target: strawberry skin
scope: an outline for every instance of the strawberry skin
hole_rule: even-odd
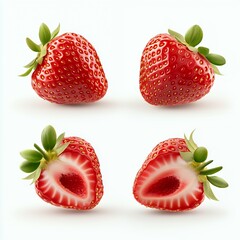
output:
[[[221,65],[225,64],[225,60],[222,56],[214,54],[210,54],[208,49],[204,47],[194,48],[202,39],[201,30],[200,26],[193,26],[194,31],[190,29],[191,35],[193,39],[189,41],[187,33],[185,38],[179,34],[170,30],[171,35],[169,34],[160,34],[152,38],[147,44],[142,53],[140,68],[140,79],[139,81],[140,91],[144,99],[149,103],[153,105],[163,105],[167,106],[185,104],[197,101],[208,93],[213,85],[215,77],[215,73],[219,74],[217,67],[214,65]],[[194,36],[194,33],[199,33],[199,35]],[[194,42],[197,38],[198,42]]]
[[[106,93],[108,85],[101,63],[96,51],[90,43],[82,36],[72,33],[66,33],[52,40],[48,45],[47,53],[41,65],[39,64],[32,75],[32,87],[40,97],[51,102],[62,104],[72,104],[85,103],[97,101],[103,97]]]
[[[153,105],[173,105],[189,103],[196,101],[206,95],[210,90],[214,82],[214,72],[209,62],[202,56],[198,53],[192,52],[185,46],[169,35],[167,34],[160,34],[150,40],[143,52],[140,70],[140,90],[142,95],[146,101]]]
[[[50,37],[54,34],[52,33],[47,40],[40,38],[42,45],[37,45],[31,40],[27,39],[28,46],[33,50],[38,52],[38,55],[36,59],[26,66],[29,70],[20,76],[27,76],[33,69],[32,80],[32,86],[36,93],[42,98],[48,101],[59,104],[77,104],[94,102],[100,100],[106,93],[108,87],[108,83],[98,55],[95,49],[83,36],[73,33],[66,33],[57,37]],[[50,33],[48,27],[44,24],[42,24],[39,31],[45,34]]]
[[[70,137],[63,140],[64,143],[71,142],[68,146],[58,158],[58,160],[50,162],[47,166],[47,169],[42,170],[40,177],[35,183],[36,192],[45,201],[54,205],[69,208],[80,210],[86,210],[91,209],[97,205],[103,196],[103,189],[102,178],[98,159],[92,146],[83,139],[75,137]]]
[[[134,182],[133,193],[136,200],[140,203],[148,207],[155,208],[162,210],[173,211],[183,211],[192,209],[198,206],[204,200],[203,184],[199,182],[197,176],[194,172],[181,157],[179,151],[189,151],[187,147],[184,139],[178,138],[172,138],[158,144],[152,151],[147,158],[142,167],[138,172]]]

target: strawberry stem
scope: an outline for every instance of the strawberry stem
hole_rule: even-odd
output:
[[[43,151],[35,142],[34,146],[43,156],[43,158],[47,161],[51,160],[50,159],[48,155],[47,155],[45,151]]]

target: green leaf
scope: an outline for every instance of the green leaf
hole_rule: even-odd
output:
[[[197,149],[198,147],[196,143],[195,143],[193,139],[193,135],[195,130],[193,130],[190,135],[189,140],[190,143],[194,149]]]
[[[47,45],[46,45],[42,47],[41,50],[40,54],[36,60],[37,63],[40,64],[42,63],[44,55],[45,56],[47,52]]]
[[[207,176],[208,181],[213,185],[220,188],[224,188],[228,187],[228,183],[223,179],[219,177],[215,176]]]
[[[41,167],[39,166],[34,172],[27,176],[28,177],[23,178],[23,180],[31,180],[32,178],[32,183],[30,184],[33,184],[39,177],[41,173]]]
[[[203,162],[207,159],[208,153],[207,149],[204,147],[198,147],[194,152],[193,157],[195,162]]]
[[[54,128],[50,125],[46,127],[45,127],[42,132],[41,138],[42,144],[45,150],[48,151],[53,149],[56,143],[56,132]]]
[[[200,171],[200,175],[211,175],[216,173],[220,171],[220,169],[221,171],[223,167],[221,166],[217,167],[211,169],[208,169]]]
[[[36,170],[40,164],[40,162],[36,162],[38,163],[34,162],[25,161],[20,165],[20,169],[25,172],[28,173],[30,173]]]
[[[25,159],[31,162],[38,162],[43,158],[42,154],[37,151],[33,150],[25,150],[21,152],[20,151],[20,155]]]
[[[35,65],[35,63],[37,58],[36,58],[31,61],[31,62],[24,66],[24,68],[28,68],[36,66]]]
[[[204,181],[206,182],[203,182],[204,192],[206,196],[210,199],[218,201],[218,200],[214,194],[208,181]]]
[[[196,149],[197,149],[197,145],[194,141],[193,138],[193,134],[195,130],[193,130],[190,135],[189,140],[186,136],[185,134],[184,137],[184,138],[187,146],[189,150],[190,150],[193,154]]]
[[[70,142],[66,142],[68,143],[65,143],[56,148],[55,151],[57,154],[58,155],[59,155],[63,152],[64,152],[65,149],[69,146]]]
[[[60,30],[60,23],[57,28],[51,33],[51,38],[52,40],[55,36],[56,37]]]
[[[184,138],[187,146],[191,153],[192,151],[192,154],[195,150],[193,146],[192,146],[190,142],[187,138],[185,134],[184,133]]]
[[[32,72],[33,68],[33,66],[31,67],[24,73],[19,75],[19,76],[23,77],[27,76]]]
[[[213,64],[211,64],[211,65],[213,69],[215,74],[222,75],[217,67]]]
[[[209,161],[203,163],[196,168],[196,171],[200,171],[204,169],[205,167],[213,162],[213,160],[209,160]]]
[[[168,32],[171,36],[175,38],[180,42],[184,44],[186,44],[186,42],[184,38],[181,34],[174,31],[170,29],[168,29]]]
[[[28,38],[26,38],[26,42],[28,46],[31,50],[36,52],[40,52],[40,46],[38,45],[30,39]]]
[[[193,26],[189,29],[185,35],[185,40],[190,46],[194,47],[199,44],[202,40],[203,36],[203,32],[200,26],[199,25],[195,25]]]
[[[191,152],[180,152],[181,157],[187,162],[189,162],[193,160],[193,153]]]
[[[32,182],[33,183],[38,179],[41,173],[41,167],[38,167],[34,173],[34,177],[31,179],[33,179]]]
[[[202,47],[198,47],[198,52],[201,54],[205,56],[209,54],[209,48],[204,47],[200,46]]]
[[[24,178],[22,179],[25,180],[29,180],[34,178],[35,174],[35,172],[34,172],[30,174]]]
[[[210,62],[215,65],[220,66],[224,65],[226,62],[225,58],[223,56],[216,54],[209,53],[211,54],[207,54],[206,57],[209,61]]]
[[[62,140],[64,139],[65,133],[63,133],[59,135],[56,141],[56,145],[55,146],[56,148],[60,146],[61,143],[62,145]]]
[[[187,46],[190,51],[197,53],[198,52],[197,48],[193,47],[189,45]]]
[[[43,46],[48,43],[51,39],[51,34],[49,29],[47,25],[43,23],[42,23],[39,30],[39,37],[41,42]]]

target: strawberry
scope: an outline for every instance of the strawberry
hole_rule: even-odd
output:
[[[47,25],[43,23],[40,27],[39,34],[41,44],[39,45],[33,42],[31,39],[27,38],[26,41],[30,49],[38,53],[35,59],[25,66],[28,70],[20,76],[27,76],[33,69],[32,80],[32,86],[36,93],[42,98],[51,102],[62,104],[76,104],[93,102],[102,98],[106,93],[108,85],[100,60],[95,49],[83,36],[73,33],[66,33],[60,36],[56,37],[60,29],[60,25],[51,34]]]
[[[200,205],[204,199],[204,195],[213,200],[217,200],[216,196],[213,193],[209,183],[217,187],[224,188],[228,186],[226,181],[216,176],[211,176],[222,169],[222,167],[207,169],[207,166],[214,160],[206,161],[208,152],[206,148],[197,146],[193,139],[193,132],[192,132],[189,139],[173,138],[167,140],[159,143],[148,156],[136,176],[133,188],[133,193],[136,200],[147,207],[170,211],[181,211],[190,210]]]
[[[210,90],[214,82],[215,74],[221,74],[216,66],[217,65],[224,65],[226,61],[222,56],[216,54],[210,53],[208,48],[201,46],[197,48],[196,47],[201,41],[203,37],[202,29],[197,25],[195,25],[189,29],[184,37],[175,31],[169,30],[169,34],[160,34],[152,38],[147,44],[142,53],[140,71],[140,91],[144,99],[149,103],[153,105],[176,105],[190,103],[198,100],[207,94]]]
[[[60,207],[82,210],[86,210],[94,208],[100,201],[103,195],[103,188],[101,172],[97,156],[92,146],[84,140],[78,137],[64,137],[64,133],[57,138],[55,130],[52,126],[48,126],[43,130],[41,138],[44,150],[34,143],[35,150],[25,150],[20,153],[25,160],[20,166],[21,170],[31,174],[24,179],[32,179],[37,193],[41,198],[47,202]]]

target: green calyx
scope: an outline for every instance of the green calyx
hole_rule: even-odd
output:
[[[32,51],[37,52],[37,57],[32,60],[31,62],[24,66],[24,67],[28,69],[26,72],[18,76],[24,76],[22,77],[29,75],[32,71],[36,69],[37,65],[42,63],[44,57],[47,53],[47,46],[50,41],[54,38],[56,37],[60,30],[60,25],[51,33],[47,25],[43,23],[40,25],[39,32],[39,38],[41,43],[40,44],[36,44],[35,42],[28,38],[26,38],[26,42],[28,46]]]
[[[36,144],[34,144],[34,146],[36,150],[25,150],[19,153],[25,159],[20,166],[20,168],[23,172],[30,173],[25,179],[32,179],[32,183],[34,183],[39,177],[42,170],[46,167],[49,162],[56,160],[61,153],[68,147],[69,143],[61,143],[64,138],[64,133],[63,133],[57,137],[55,129],[51,126],[49,125],[43,129],[41,136],[41,140],[43,148],[43,149]]]
[[[199,162],[204,162],[207,158],[208,152],[206,148],[204,147],[196,147],[198,148],[194,151],[193,156],[194,161]]]
[[[190,134],[189,140],[184,134],[184,138],[187,146],[189,150],[189,152],[180,152],[181,157],[188,163],[188,165],[194,169],[198,176],[199,181],[203,183],[204,191],[205,195],[210,199],[214,200],[218,200],[214,194],[211,188],[211,185],[213,185],[220,188],[224,188],[228,187],[228,183],[223,179],[219,177],[215,176],[211,176],[221,170],[222,170],[222,166],[217,167],[213,168],[207,168],[207,166],[211,164],[214,160],[205,161],[207,160],[208,152],[206,148],[204,147],[198,147],[196,143],[195,143],[193,139],[193,135],[194,131]]]
[[[169,29],[168,32],[171,36],[175,38],[180,42],[188,47],[188,49],[194,52],[197,52],[205,57],[211,64],[215,73],[221,75],[220,71],[218,70],[217,66],[221,66],[225,64],[226,62],[225,58],[223,56],[216,54],[212,53],[211,54],[209,49],[203,46],[195,47],[202,41],[203,37],[203,32],[200,26],[198,25],[194,25],[186,32],[185,36],[182,35],[174,31]]]

